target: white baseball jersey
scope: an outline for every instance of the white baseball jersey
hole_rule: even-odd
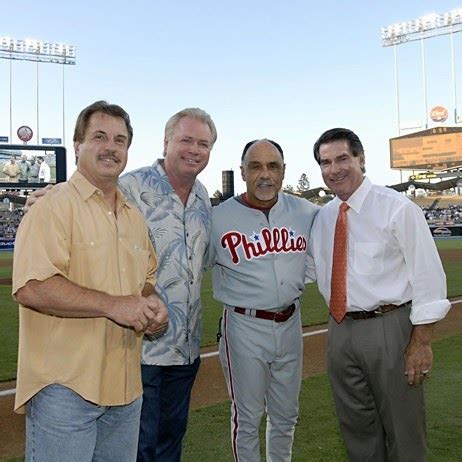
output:
[[[270,209],[268,219],[263,211],[248,207],[232,198],[212,209],[212,230],[209,262],[213,265],[213,297],[227,305],[256,309],[269,309],[287,306],[300,296],[305,287],[305,269],[310,230],[318,207],[307,200],[279,192],[278,202]]]

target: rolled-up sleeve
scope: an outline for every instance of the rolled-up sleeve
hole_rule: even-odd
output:
[[[451,306],[447,298],[446,276],[434,241],[422,211],[414,204],[409,201],[399,212],[395,218],[395,230],[398,241],[405,260],[408,277],[412,288],[412,306],[410,320],[415,325],[432,323],[440,320],[445,317]]]

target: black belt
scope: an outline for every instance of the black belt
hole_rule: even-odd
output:
[[[382,315],[400,308],[406,307],[411,305],[412,301],[408,301],[408,302],[398,305],[389,304],[383,305],[374,310],[370,311],[362,311],[346,312],[346,316],[350,317],[355,320],[360,319],[367,319],[377,317]]]
[[[262,319],[271,320],[278,323],[287,321],[294,313],[296,308],[295,302],[292,305],[288,306],[285,310],[277,312],[262,310],[253,310],[240,307],[234,307],[233,310],[235,312],[244,315],[248,315],[257,318]]]

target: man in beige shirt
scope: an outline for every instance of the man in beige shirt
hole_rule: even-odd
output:
[[[127,162],[127,154],[133,135],[128,114],[120,107],[99,101],[84,109],[78,118],[74,134],[74,144],[77,160],[77,171],[68,182],[58,185],[25,216],[18,230],[15,248],[13,275],[13,293],[20,305],[20,325],[17,388],[15,408],[17,412],[26,412],[26,460],[49,461],[136,460],[142,388],[140,377],[140,350],[143,333],[154,334],[165,329],[168,319],[166,308],[154,292],[156,260],[143,216],[131,205],[117,187],[117,181]]]
[[[12,183],[16,183],[19,181],[20,169],[15,156],[12,156],[12,157],[9,162],[4,165],[3,169],[3,173],[7,176],[8,182]]]

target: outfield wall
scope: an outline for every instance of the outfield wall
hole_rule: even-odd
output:
[[[13,238],[0,238],[0,251],[5,250],[6,250],[10,251],[14,249],[14,245],[15,239]]]
[[[438,238],[448,238],[455,237],[462,238],[462,224],[450,225],[443,224],[441,225],[430,225],[429,227],[433,237]]]

